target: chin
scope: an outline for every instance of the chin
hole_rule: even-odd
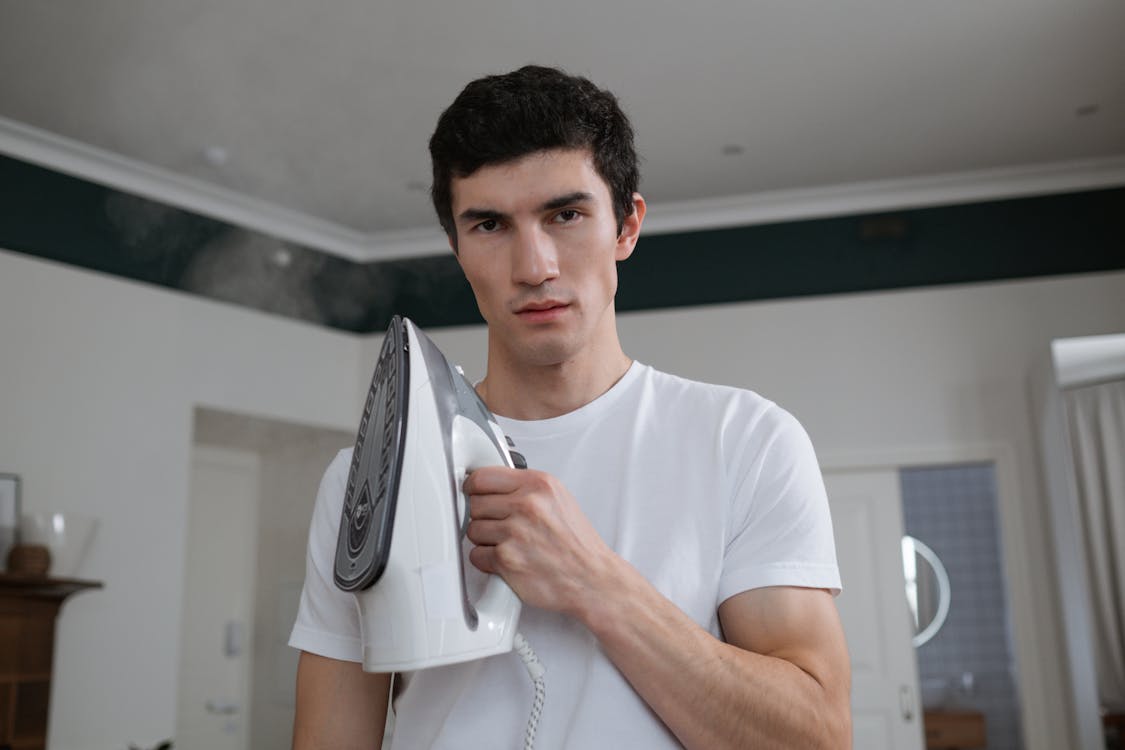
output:
[[[552,337],[548,340],[543,340],[535,342],[526,342],[518,348],[519,359],[530,365],[543,367],[561,364],[574,358],[576,354],[576,349],[571,341],[556,337]]]

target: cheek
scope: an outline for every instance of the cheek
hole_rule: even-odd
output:
[[[510,292],[508,281],[508,271],[499,264],[492,266],[474,265],[467,268],[463,266],[464,275],[472,290],[479,311],[486,322],[491,323],[499,321],[503,315]]]
[[[496,286],[496,280],[499,270],[484,263],[480,257],[473,257],[471,261],[463,259],[461,263],[461,269],[466,279],[477,294]]]
[[[489,283],[487,279],[478,277],[468,279],[478,306],[484,314],[489,306],[495,306],[497,295],[495,291],[495,287]]]

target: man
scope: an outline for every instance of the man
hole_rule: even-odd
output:
[[[548,693],[536,740],[539,748],[830,748],[851,746],[847,650],[831,593],[840,587],[825,493],[811,445],[797,422],[779,407],[749,391],[690,382],[634,362],[621,350],[615,320],[616,264],[631,256],[647,209],[639,193],[632,130],[612,95],[586,81],[548,68],[528,67],[470,83],[440,119],[431,141],[434,206],[488,326],[487,374],[476,389],[529,462],[529,471],[490,467],[469,475],[471,563],[482,572],[501,575],[525,603],[519,625],[547,670]],[[307,581],[291,644],[301,649],[294,744],[297,749],[377,747],[382,735],[391,676],[363,673],[354,603],[332,584],[332,558],[349,458],[346,450],[332,463],[321,486],[311,531]],[[393,747],[518,747],[531,703],[531,686],[517,656],[509,654],[397,677]]]

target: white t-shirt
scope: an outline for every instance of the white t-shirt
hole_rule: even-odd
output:
[[[596,400],[567,415],[540,421],[497,420],[532,468],[555,474],[569,489],[605,542],[704,629],[721,638],[716,608],[729,596],[758,587],[780,585],[841,589],[828,505],[814,451],[803,428],[789,413],[753,392],[689,381],[635,362],[620,381]],[[546,669],[546,698],[536,740],[536,748],[676,748],[680,744],[605,655],[588,629],[568,617],[524,605],[519,626]],[[410,673],[399,678],[392,748],[520,748],[533,696],[531,682],[518,655],[510,653],[471,662]],[[310,535],[306,580],[290,646],[337,659],[363,661],[354,596],[334,587],[332,565],[351,451],[346,449],[329,465],[318,494]]]

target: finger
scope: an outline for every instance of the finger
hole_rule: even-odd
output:
[[[485,573],[493,574],[497,573],[495,558],[495,547],[482,547],[478,546],[471,549],[469,555],[470,562],[478,569]]]
[[[467,536],[474,544],[494,546],[509,537],[505,524],[495,520],[474,520],[468,525]]]
[[[469,495],[468,499],[469,515],[471,520],[491,520],[498,521],[508,518],[512,513],[512,495],[504,494],[478,495]]]
[[[462,486],[466,494],[506,494],[516,491],[521,485],[523,471],[503,466],[487,466],[471,470]]]

